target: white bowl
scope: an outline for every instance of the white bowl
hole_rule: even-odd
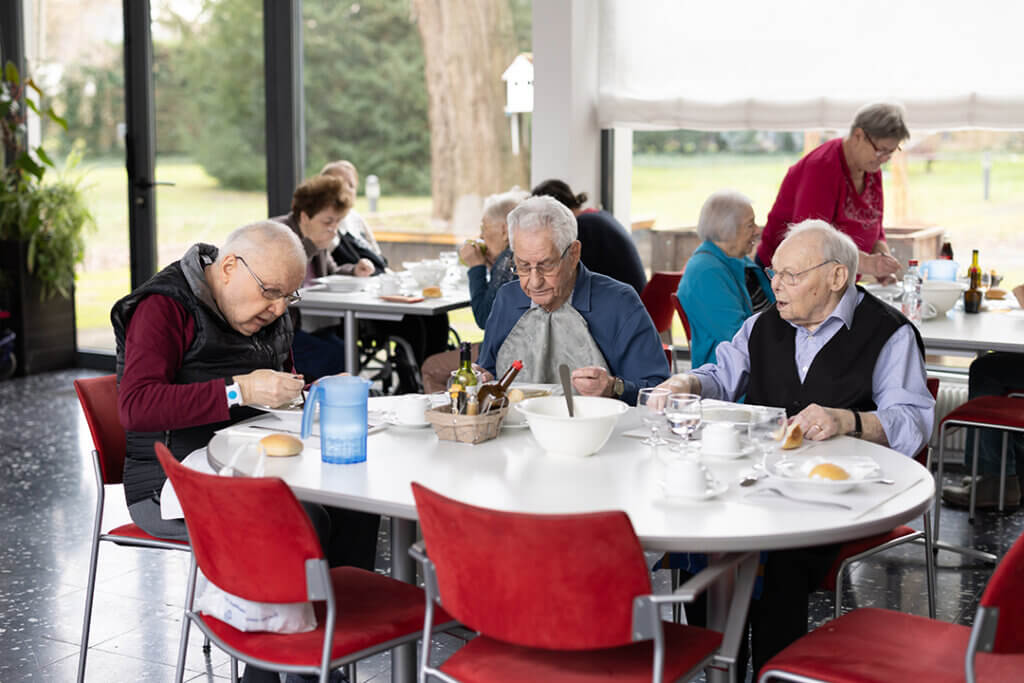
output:
[[[332,292],[343,293],[350,293],[360,291],[364,288],[365,282],[365,278],[357,278],[353,276],[341,275],[330,275],[315,280],[316,283],[325,285],[328,290]]]
[[[922,283],[921,298],[935,307],[937,315],[943,315],[954,306],[966,288],[961,283],[941,280],[928,280]]]
[[[575,417],[569,418],[565,398],[561,396],[548,396],[526,400],[514,405],[525,417],[531,431],[538,444],[549,454],[581,457],[590,455],[601,449],[609,438],[620,416],[629,409],[627,404],[613,398],[573,396]]]
[[[437,286],[446,273],[447,267],[439,261],[435,260],[427,260],[418,263],[410,264],[409,271],[419,287]]]

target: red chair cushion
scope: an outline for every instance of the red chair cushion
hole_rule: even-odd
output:
[[[978,604],[983,607],[999,607],[998,622],[993,651],[1004,653],[1015,652],[1024,654],[1024,574],[1024,535],[1021,534],[1001,560],[999,565],[989,581]],[[1024,680],[1024,668],[1017,679]]]
[[[150,535],[135,524],[126,524],[107,531],[107,536],[115,536],[150,541],[155,541],[173,543],[179,544],[184,547],[188,547],[188,542],[160,538]],[[117,543],[117,539],[108,539],[113,542]]]
[[[995,396],[983,396],[968,401],[949,413],[942,419],[942,423],[953,421],[968,421],[989,424],[996,426],[1004,426],[1024,429],[1024,399]]]
[[[600,650],[557,651],[528,648],[508,644],[480,635],[460,649],[440,667],[442,671],[465,683],[501,682],[506,683],[535,683],[539,681],[557,681],[561,683],[582,683],[592,681],[605,681],[649,683],[652,677],[653,643],[649,641]],[[675,680],[698,665],[718,648],[722,637],[720,633],[696,627],[678,625],[665,622],[664,626],[666,639],[664,681]]]
[[[350,567],[331,569],[332,585],[336,599],[337,613],[331,652],[332,660],[409,634],[422,632],[426,597],[421,589],[376,573]],[[239,651],[253,657],[286,665],[317,666],[321,660],[326,616],[325,602],[315,604],[318,627],[306,633],[282,634],[263,632],[242,632],[213,617],[203,614],[201,618],[211,632]],[[434,624],[438,625],[450,622],[451,618],[441,608],[435,608]]]
[[[821,588],[831,591],[835,590],[837,575],[842,562],[851,557],[873,548],[918,532],[914,529],[904,525],[885,533],[849,542],[842,545],[838,555],[830,569],[828,574],[821,583]]]
[[[774,669],[834,683],[891,683],[895,681],[920,681],[930,683],[962,683],[965,678],[964,660],[971,629],[965,626],[877,608],[860,608],[829,622],[785,649],[766,663],[762,672]],[[1001,681],[1020,680],[1024,665],[1024,656],[979,654],[976,663],[979,681]]]

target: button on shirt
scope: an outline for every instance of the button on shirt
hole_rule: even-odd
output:
[[[880,351],[872,376],[872,398],[878,408],[874,413],[879,419],[891,448],[912,457],[920,450],[931,433],[934,419],[934,400],[927,388],[924,361],[916,342],[915,335],[909,325],[903,325],[895,331]],[[748,346],[751,331],[760,313],[747,319],[731,341],[720,344],[716,351],[718,364],[706,364],[691,372],[700,379],[703,397],[734,401],[746,393],[749,380],[750,362]],[[843,326],[850,328],[856,307],[865,295],[850,285],[831,314],[812,332],[801,326],[790,323],[795,329],[795,363],[801,383],[805,380],[808,370],[817,354]]]

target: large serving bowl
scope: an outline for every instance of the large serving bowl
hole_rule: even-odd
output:
[[[411,275],[419,287],[427,287],[439,285],[446,272],[446,266],[438,260],[427,260],[415,263],[410,263],[408,269]]]
[[[548,454],[581,457],[590,455],[601,449],[609,438],[620,416],[628,410],[628,406],[619,400],[600,397],[573,397],[575,417],[569,418],[565,398],[561,396],[549,396],[529,399],[515,405],[515,409],[523,414],[536,441]]]
[[[935,307],[937,315],[943,315],[954,306],[966,287],[962,283],[940,280],[926,280],[922,285],[921,296],[922,300],[931,304]]]

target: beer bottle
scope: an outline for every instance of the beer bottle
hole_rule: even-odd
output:
[[[978,249],[972,250],[972,263],[968,271],[969,281],[969,289],[964,292],[964,309],[965,313],[979,313],[982,299],[981,284],[981,270],[978,261]]]

